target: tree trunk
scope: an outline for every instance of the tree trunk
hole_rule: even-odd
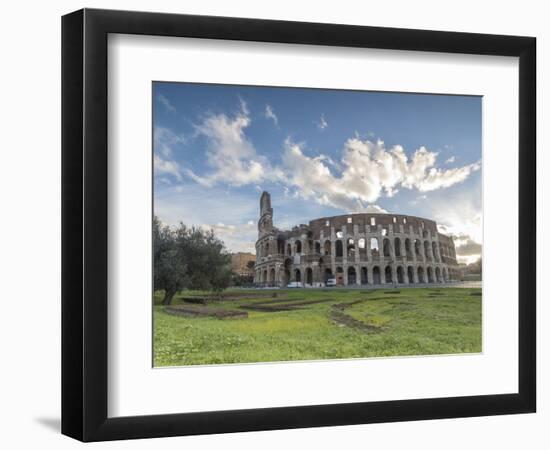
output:
[[[176,293],[176,291],[174,290],[165,290],[165,294],[164,298],[162,302],[163,305],[170,305],[174,296]]]

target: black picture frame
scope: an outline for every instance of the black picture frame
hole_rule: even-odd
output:
[[[536,412],[536,38],[526,37],[401,29],[234,18],[84,9],[62,17],[62,433],[83,441],[92,441],[342,425]],[[519,312],[519,392],[489,395],[270,408],[108,418],[107,339],[107,249],[107,38],[110,33],[317,45],[489,55],[515,56],[519,58],[519,236],[519,289],[517,293]]]

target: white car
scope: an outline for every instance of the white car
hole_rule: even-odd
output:
[[[287,288],[301,288],[302,286],[301,282],[297,282],[295,281],[287,284]]]
[[[327,287],[333,287],[337,285],[336,280],[335,278],[329,278],[331,279],[327,279],[326,284]]]

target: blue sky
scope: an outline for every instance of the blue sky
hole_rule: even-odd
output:
[[[366,211],[384,211],[421,216],[437,220],[442,231],[454,235],[459,257],[464,262],[474,261],[481,252],[481,117],[482,101],[480,97],[287,88],[156,82],[153,86],[153,112],[155,183],[155,212],[166,224],[173,225],[179,222],[212,228],[224,241],[230,251],[253,251],[261,190],[271,192],[275,226],[285,228],[323,216]]]

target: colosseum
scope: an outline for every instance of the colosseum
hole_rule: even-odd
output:
[[[393,214],[369,213],[351,214],[319,218],[284,231],[273,226],[273,212],[270,194],[263,191],[260,200],[260,218],[258,224],[258,239],[256,243],[255,285],[269,287],[284,287],[290,282],[298,282],[304,287],[323,287],[328,279],[335,279],[338,286],[391,284],[396,285],[442,283],[456,280],[459,275],[453,238],[438,232],[436,221],[413,216]]]

